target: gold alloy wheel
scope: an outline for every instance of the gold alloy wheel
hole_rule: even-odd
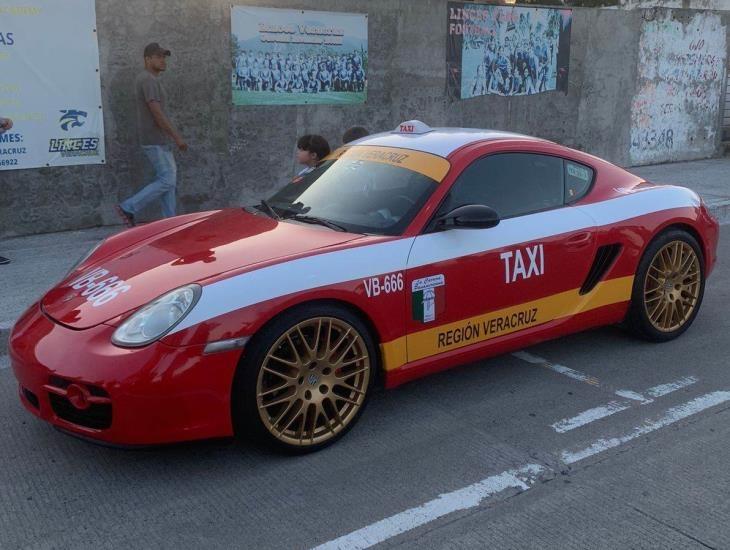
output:
[[[304,321],[287,330],[269,349],[259,372],[256,386],[258,412],[267,430],[279,440],[290,445],[305,446],[322,443],[334,437],[350,423],[364,402],[370,379],[370,359],[364,339],[354,327],[342,320],[330,317],[316,317]]]
[[[654,257],[648,269],[644,283],[644,305],[651,324],[659,331],[670,332],[677,330],[689,319],[696,307],[701,285],[701,272],[699,259],[693,248],[685,241],[672,241],[660,249]]]

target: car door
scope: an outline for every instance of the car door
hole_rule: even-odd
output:
[[[575,194],[566,198],[565,164],[560,157],[528,153],[501,153],[480,158],[467,167],[457,179],[439,209],[437,216],[465,204],[484,204],[495,209],[502,219],[497,226],[487,229],[456,229],[440,230],[432,226],[416,238],[409,256],[406,277],[406,287],[410,293],[410,315],[406,336],[408,363],[413,363],[473,345],[486,345],[508,335],[540,325],[553,326],[580,310],[584,301],[578,292],[589,272],[595,252],[593,220],[578,208],[569,205]]]

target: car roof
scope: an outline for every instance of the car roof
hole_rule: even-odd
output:
[[[396,147],[415,150],[433,154],[443,157],[447,157],[461,147],[477,142],[513,139],[523,139],[542,142],[547,142],[547,140],[521,134],[504,131],[485,129],[442,127],[440,128],[432,128],[423,133],[411,133],[385,132],[368,136],[347,145],[354,146],[366,145],[371,146]]]

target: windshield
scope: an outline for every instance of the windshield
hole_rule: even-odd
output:
[[[357,146],[339,150],[325,160],[313,171],[293,181],[266,201],[283,218],[292,218],[298,215],[310,218],[320,218],[338,225],[350,232],[387,235],[400,235],[420,210],[448,171],[449,163],[445,159],[425,153],[403,149],[365,146]]]

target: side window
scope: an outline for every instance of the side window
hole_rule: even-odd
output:
[[[451,190],[446,204],[441,210],[449,210],[465,204],[483,204],[494,208],[502,219],[562,206],[565,200],[565,194],[563,160],[557,157],[537,154],[521,153],[505,153],[484,157],[472,163],[458,178]]]
[[[594,177],[594,170],[584,165],[573,162],[565,159],[565,200],[567,204],[578,200],[584,196],[589,190]]]

